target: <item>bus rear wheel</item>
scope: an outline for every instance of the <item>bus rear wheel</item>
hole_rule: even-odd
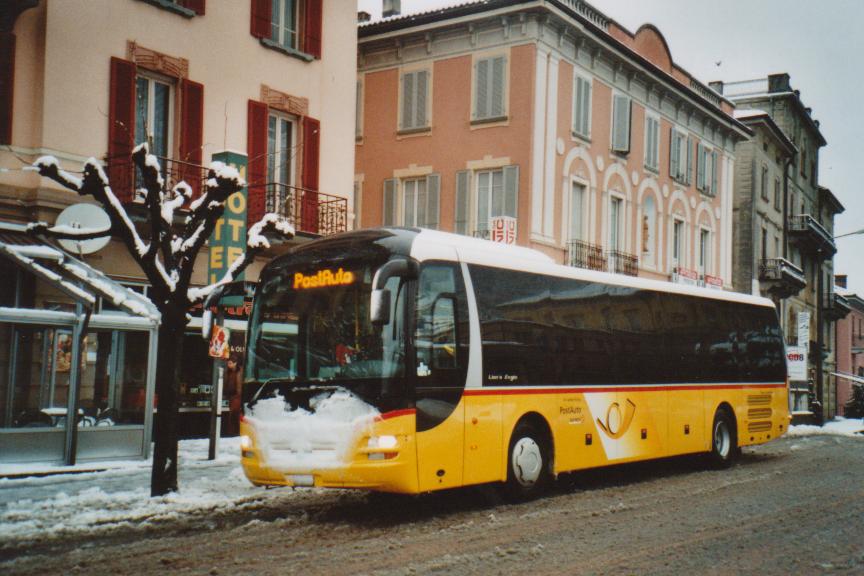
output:
[[[530,423],[522,422],[515,429],[512,435],[509,448],[507,478],[505,489],[507,496],[514,500],[526,500],[537,496],[545,490],[549,482],[550,476],[550,461],[548,443],[543,435],[538,432]]]
[[[727,410],[721,408],[716,412],[713,423],[712,430],[712,441],[709,459],[713,467],[718,468],[728,468],[734,463],[740,453],[737,443],[737,436],[734,421]]]

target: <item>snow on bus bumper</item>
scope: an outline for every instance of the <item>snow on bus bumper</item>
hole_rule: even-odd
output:
[[[344,456],[333,453],[328,454],[325,448],[302,454],[267,449],[259,439],[254,423],[248,419],[241,421],[241,435],[249,439],[243,441],[241,460],[245,475],[254,485],[306,486],[340,488],[354,488],[403,493],[414,493],[418,492],[416,470],[416,453],[413,434],[407,432],[414,429],[414,414],[410,413],[394,417],[379,417],[354,440]]]

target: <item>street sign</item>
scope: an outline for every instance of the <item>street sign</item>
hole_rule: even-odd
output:
[[[223,216],[218,220],[209,240],[208,277],[208,283],[212,284],[218,282],[224,275],[233,262],[244,254],[246,246],[247,206],[247,192],[245,188],[230,196],[225,203],[225,210]],[[227,151],[213,154],[213,160],[222,162],[237,169],[241,177],[245,179],[247,166],[247,160],[245,156],[234,152]],[[242,305],[242,297],[229,297],[224,305],[237,306]],[[240,273],[234,280],[240,280],[244,277]]]

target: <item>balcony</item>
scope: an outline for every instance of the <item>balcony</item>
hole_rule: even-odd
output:
[[[295,227],[296,232],[322,236],[326,236],[347,231],[347,199],[301,188],[277,183],[267,183],[265,187],[265,212],[280,214]]]
[[[611,250],[606,253],[609,272],[617,274],[622,274],[632,276],[638,276],[638,257],[634,255],[618,250]]]
[[[592,270],[603,271],[607,271],[607,261],[601,246],[596,245],[580,240],[570,240],[567,245],[568,246],[567,263],[569,266]]]
[[[569,240],[568,244],[567,262],[569,266],[593,270],[633,276],[638,276],[638,256],[617,250],[604,251],[601,246],[580,240]]]
[[[843,319],[851,312],[852,308],[848,301],[844,296],[833,291],[829,291],[824,294],[824,302],[823,311],[828,321],[835,321]]]
[[[759,266],[759,280],[763,287],[774,297],[778,299],[788,298],[800,292],[806,285],[806,280],[803,270],[784,258],[775,258],[773,259],[761,259]]]
[[[836,252],[836,247],[832,235],[814,218],[809,213],[790,217],[788,223],[788,233],[791,240],[797,243],[803,251],[811,253],[821,253],[823,258],[831,258]]]
[[[158,159],[163,179],[162,192],[170,191],[181,182],[185,182],[192,188],[193,196],[197,196],[204,191],[209,169],[200,165],[165,157],[157,157]],[[134,199],[137,202],[143,202],[146,194],[140,174],[136,168]],[[128,164],[131,166],[131,157]]]

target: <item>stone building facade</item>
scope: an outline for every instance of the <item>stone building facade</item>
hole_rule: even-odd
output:
[[[767,184],[767,194],[762,194],[753,206],[760,215],[752,220],[749,230],[741,226],[741,235],[752,238],[750,252],[769,260],[781,259],[771,272],[769,266],[760,271],[743,256],[738,285],[741,290],[755,293],[779,289],[778,308],[788,344],[806,347],[808,359],[808,381],[791,381],[791,407],[799,419],[831,417],[836,404],[834,396],[835,341],[833,323],[848,312],[848,302],[834,290],[833,259],[836,249],[833,238],[834,216],[842,212],[843,207],[831,191],[819,184],[819,149],[827,144],[811,109],[805,106],[798,91],[791,87],[789,74],[775,74],[753,81],[710,83],[713,89],[731,100],[737,108],[736,115],[750,124],[759,121],[769,126],[767,116],[795,149],[789,163],[779,155],[770,153],[770,144],[764,141],[753,146],[745,145],[752,169],[749,174],[741,166],[739,184],[742,201]],[[774,188],[779,177],[783,207],[776,209]],[[806,285],[796,292],[801,280],[799,273],[803,274]],[[782,227],[782,234],[778,237],[778,220]],[[747,290],[748,276],[752,285]]]

